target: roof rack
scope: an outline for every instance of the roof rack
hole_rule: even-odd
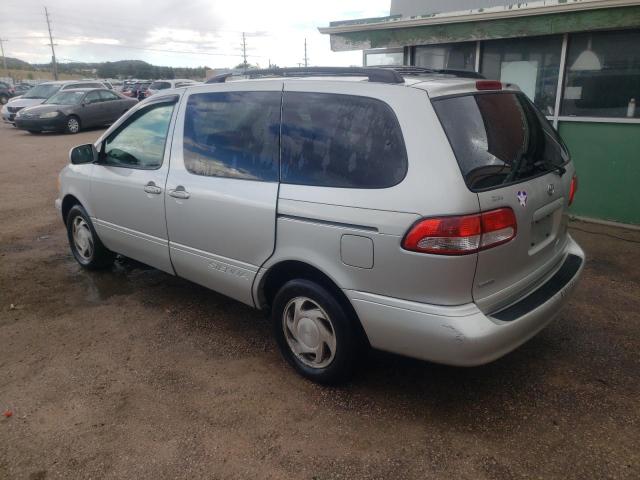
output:
[[[474,71],[470,71],[451,69],[438,69],[415,66],[380,66],[379,68],[392,70],[404,76],[409,76],[416,75],[414,76],[433,74],[441,74],[450,75],[462,78],[479,79],[484,79],[485,77],[479,73]]]
[[[300,68],[279,68],[248,70],[238,76],[252,79],[266,77],[294,77],[317,76],[348,76],[367,77],[370,82],[375,82],[393,84],[405,83],[403,78],[397,71],[375,67],[302,67]],[[222,83],[232,76],[232,73],[225,73],[211,78],[205,83]]]

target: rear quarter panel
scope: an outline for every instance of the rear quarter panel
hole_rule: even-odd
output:
[[[312,265],[324,272],[342,289],[362,291],[414,301],[447,305],[463,304],[471,301],[471,293],[477,255],[449,257],[413,253],[402,249],[401,242],[408,229],[422,217],[478,212],[478,197],[466,188],[450,146],[425,91],[408,87],[356,82],[341,82],[301,80],[285,82],[285,91],[309,91],[374,97],[387,103],[394,110],[403,133],[408,159],[408,174],[398,185],[383,189],[334,188],[281,184],[279,193],[276,248],[274,254],[259,271],[259,277],[275,264],[285,260],[298,260]],[[360,268],[345,264],[341,255],[341,239],[344,234],[361,236],[371,239],[373,251],[373,268]],[[254,288],[259,289],[259,281]]]

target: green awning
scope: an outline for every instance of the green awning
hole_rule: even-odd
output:
[[[477,11],[477,20],[473,20],[473,15],[464,15],[465,21],[458,21],[453,17],[442,16],[446,21],[438,22],[438,16],[431,16],[406,18],[388,17],[381,19],[369,19],[361,21],[333,22],[329,28],[320,28],[320,32],[330,34],[332,51],[360,50],[374,48],[392,48],[419,45],[536,36],[586,31],[623,29],[640,27],[640,5],[604,8],[550,12],[534,15],[524,15],[517,9],[512,17],[493,18],[489,15],[483,15],[483,9]],[[417,25],[422,18],[425,25]],[[559,8],[564,2],[560,1]]]

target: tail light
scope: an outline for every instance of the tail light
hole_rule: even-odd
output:
[[[8,90],[10,94],[15,94],[15,89],[13,88],[9,88],[9,90]]]
[[[569,194],[569,198],[568,205],[571,206],[574,200],[578,187],[578,180],[577,176],[573,175],[570,186]]]
[[[479,214],[461,216],[439,217],[424,219],[418,222],[408,231],[403,240],[402,245],[404,249],[417,252],[424,253],[447,255],[463,255],[494,247],[509,241],[515,237],[517,229],[517,224],[514,212],[509,208],[502,208]]]
[[[502,90],[503,86],[501,82],[500,81],[492,80],[479,80],[477,81],[476,82],[476,89],[479,90]]]

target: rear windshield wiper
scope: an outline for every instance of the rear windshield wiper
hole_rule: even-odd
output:
[[[549,162],[540,162],[535,165],[538,167],[544,167],[547,171],[552,172],[557,172],[561,178],[566,172],[567,171],[565,167],[561,165],[554,164]]]

